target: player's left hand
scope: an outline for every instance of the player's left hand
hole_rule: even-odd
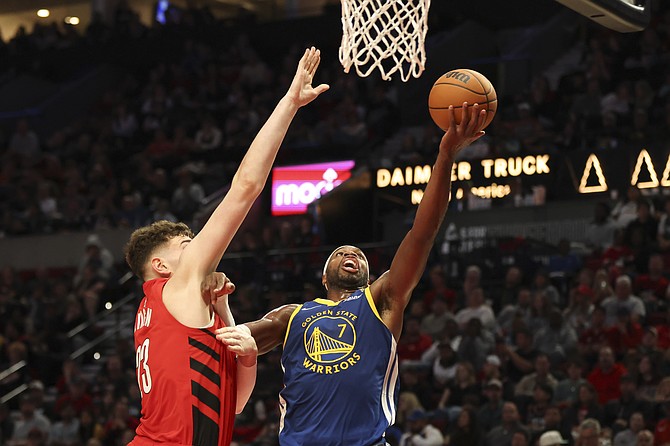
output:
[[[255,364],[258,351],[256,343],[249,328],[245,325],[238,325],[233,327],[225,327],[215,330],[216,338],[228,346],[228,349],[238,355],[238,359],[243,365],[248,366]]]
[[[451,105],[447,112],[450,117],[450,125],[442,139],[440,145],[440,151],[446,152],[449,157],[453,159],[458,152],[463,148],[471,144],[485,134],[483,129],[486,118],[487,112],[477,104],[469,106],[467,102],[462,105],[462,116],[460,124],[456,125],[454,110]]]
[[[220,272],[213,272],[206,276],[201,283],[201,294],[204,299],[214,305],[222,298],[226,297],[235,290],[235,286],[225,274]]]

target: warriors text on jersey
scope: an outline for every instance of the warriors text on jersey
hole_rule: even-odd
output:
[[[285,386],[279,395],[282,414],[279,439],[282,446],[367,446],[382,443],[385,429],[394,422],[399,384],[395,339],[380,318],[368,287],[337,303],[326,299],[317,299],[299,306],[292,315],[287,331],[282,358]]]
[[[209,446],[230,444],[236,403],[236,366],[235,355],[227,350],[225,345],[215,339],[214,330],[225,325],[215,314],[213,326],[201,329],[187,327],[178,322],[169,312],[163,303],[162,292],[167,279],[156,279],[143,283],[145,296],[140,304],[135,321],[134,332],[136,355],[136,372],[142,399],[142,415],[136,436],[131,445],[140,446],[155,444]]]

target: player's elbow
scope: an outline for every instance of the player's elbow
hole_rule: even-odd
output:
[[[254,199],[259,196],[264,186],[264,182],[256,178],[251,175],[247,175],[238,173],[234,177],[231,185],[231,189],[234,189],[240,192],[240,195],[244,197],[253,197]]]

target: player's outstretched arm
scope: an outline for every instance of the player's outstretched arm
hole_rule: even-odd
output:
[[[279,345],[283,344],[291,317],[294,312],[299,306],[298,304],[287,304],[271,311],[259,320],[243,324],[249,329],[251,334],[255,340],[258,350],[258,354],[264,354],[270,351]]]
[[[281,100],[253,141],[242,161],[234,177],[229,191],[197,236],[184,249],[177,269],[166,285],[163,296],[165,304],[171,312],[182,323],[191,326],[202,323],[202,306],[210,305],[208,301],[204,303],[197,292],[205,275],[214,270],[239,227],[264,186],[281,143],[292,120],[299,108],[309,103],[330,87],[323,84],[312,88],[312,81],[320,61],[320,51],[313,48],[306,50],[299,63],[296,73],[287,93]]]
[[[476,104],[471,108],[464,102],[463,107],[463,118],[459,126],[455,124],[453,106],[449,110],[451,124],[440,143],[439,152],[421,202],[418,207],[412,227],[401,243],[390,266],[390,270],[371,285],[372,293],[383,320],[397,340],[400,336],[404,311],[409,301],[412,292],[423,274],[429,254],[445,215],[449,202],[451,190],[451,173],[454,160],[459,151],[479,138],[485,133],[481,130],[486,119],[486,112]]]

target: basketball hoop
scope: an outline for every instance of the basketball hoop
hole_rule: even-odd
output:
[[[353,65],[359,76],[366,77],[375,69],[380,69],[382,80],[390,80],[394,73],[399,72],[403,82],[409,81],[410,76],[418,78],[425,69],[425,38],[428,26],[428,12],[431,0],[342,0],[342,15],[343,35],[338,57],[347,74]]]

